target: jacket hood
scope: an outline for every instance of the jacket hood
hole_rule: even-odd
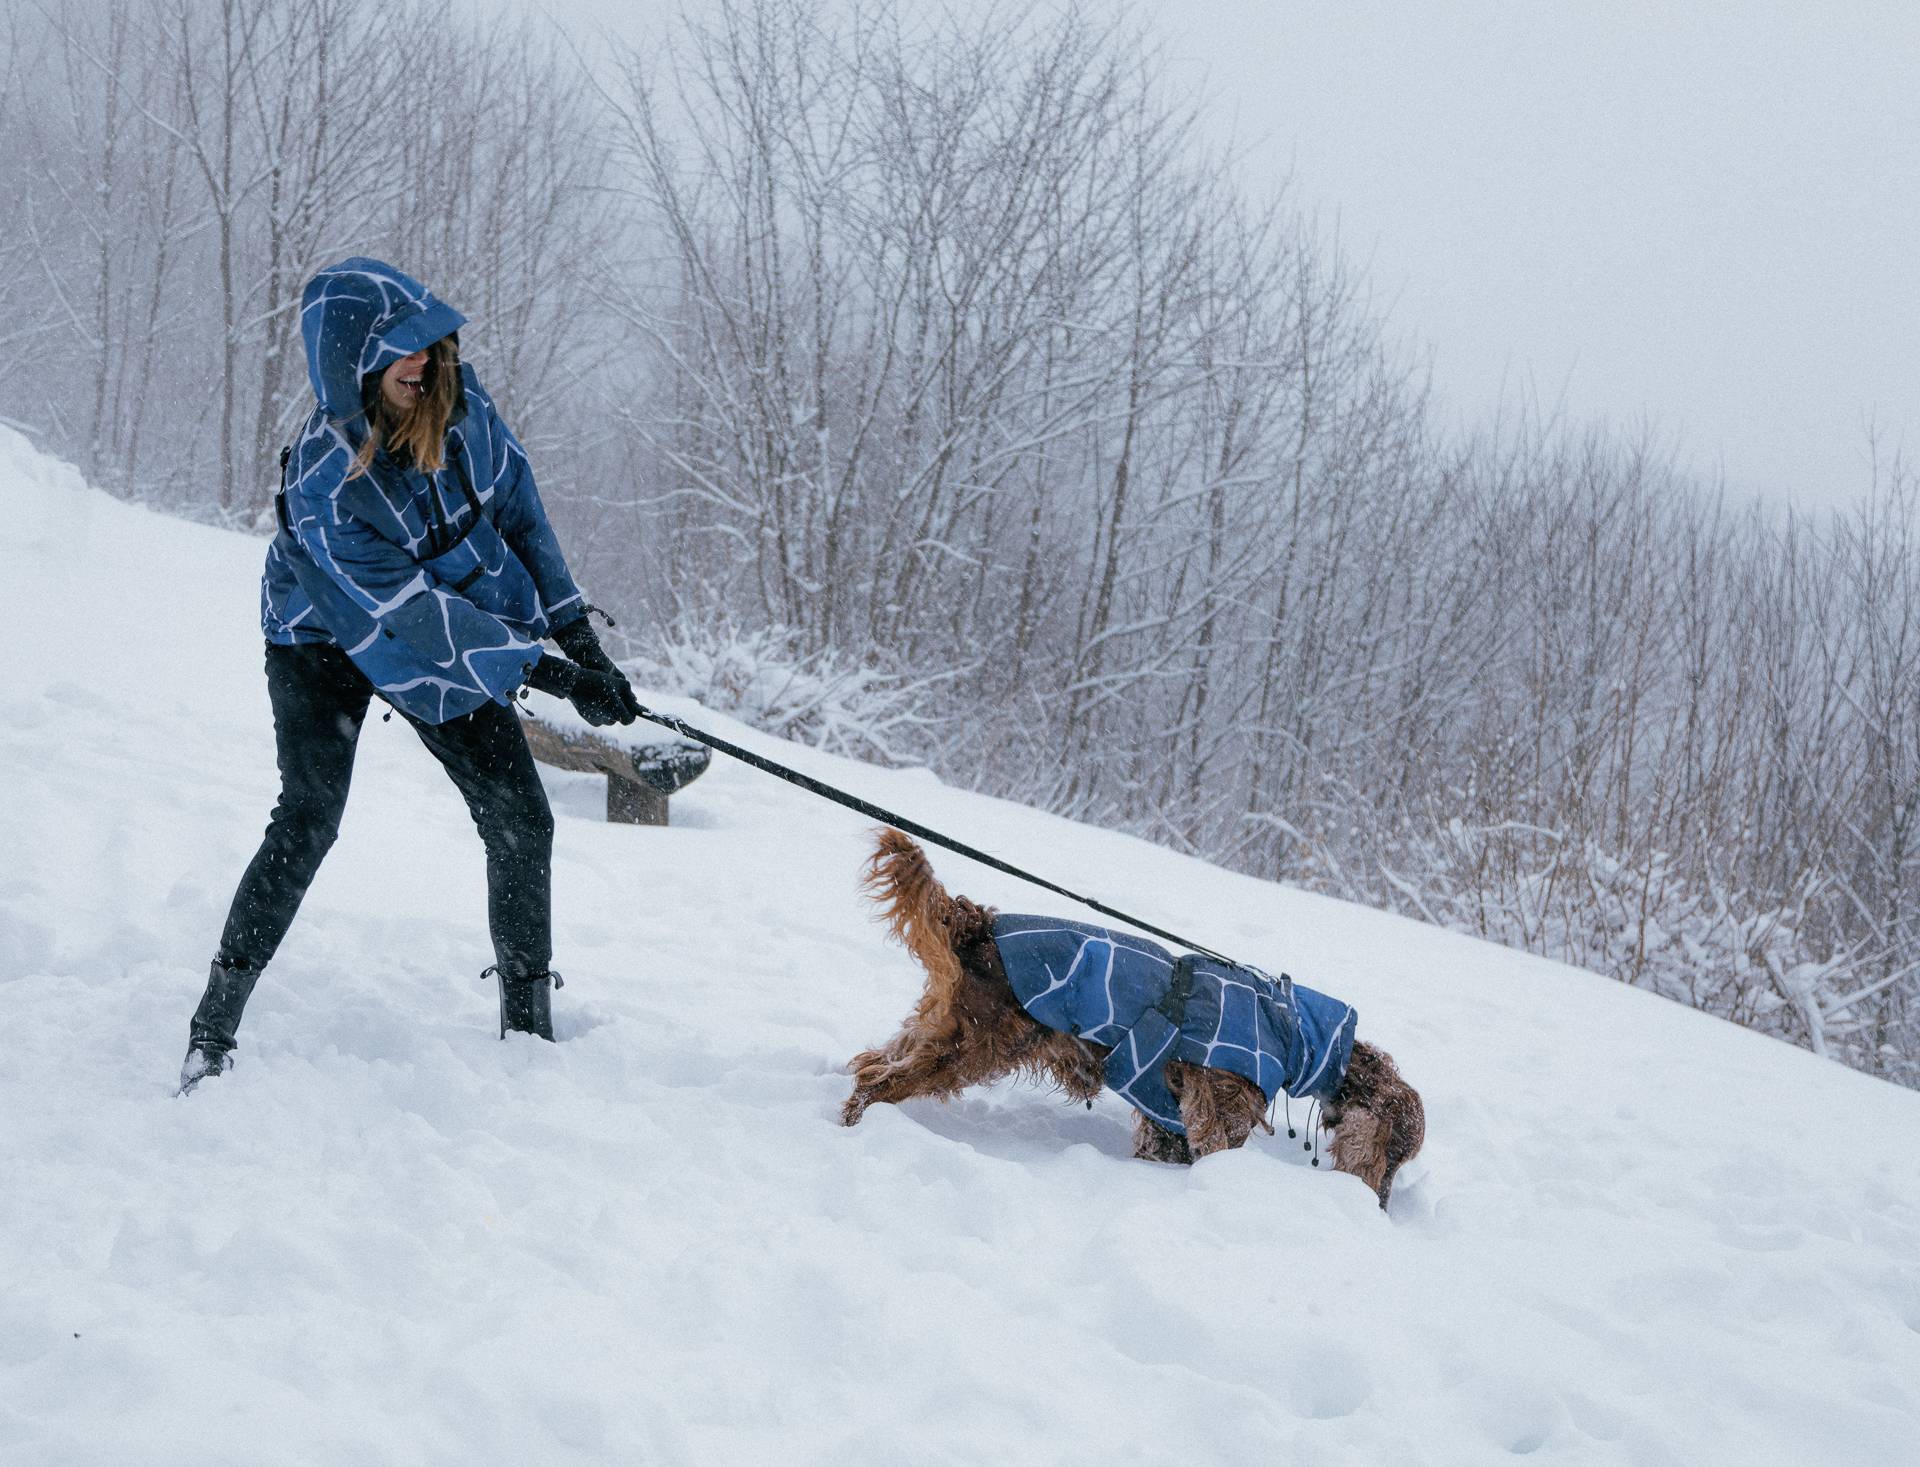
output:
[[[455,332],[467,319],[409,276],[378,260],[355,256],[323,269],[308,282],[302,294],[302,330],[310,381],[322,411],[331,419],[350,420],[362,413],[361,381],[368,375]]]

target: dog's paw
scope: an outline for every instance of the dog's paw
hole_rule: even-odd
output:
[[[841,1124],[846,1127],[852,1127],[860,1121],[868,1104],[864,1096],[857,1092],[844,1103],[841,1113]]]

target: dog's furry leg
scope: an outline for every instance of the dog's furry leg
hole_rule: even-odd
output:
[[[1166,1129],[1142,1112],[1136,1110],[1133,1114],[1133,1156],[1137,1159],[1181,1165],[1190,1165],[1194,1158],[1186,1137]]]
[[[1179,1102],[1188,1145],[1195,1159],[1223,1149],[1239,1148],[1263,1118],[1266,1098],[1256,1085],[1236,1073],[1175,1062],[1165,1067],[1168,1086]]]
[[[1391,1186],[1387,1178],[1387,1150],[1381,1122],[1372,1112],[1357,1107],[1349,1109],[1334,1132],[1329,1152],[1334,1169],[1354,1175],[1364,1182],[1379,1196],[1383,1209]]]
[[[845,1068],[855,1077],[855,1090],[843,1107],[842,1123],[849,1126],[855,1124],[872,1100],[873,1091],[889,1076],[896,1073],[906,1064],[913,1037],[910,1031],[903,1029],[881,1047],[864,1051],[854,1056]]]
[[[869,1106],[879,1103],[897,1104],[909,1099],[924,1097],[946,1100],[969,1087],[1013,1073],[1016,1066],[1004,1056],[976,1045],[955,1045],[908,1029],[879,1051],[869,1051],[854,1060],[855,1089],[843,1106],[842,1124],[855,1125]]]

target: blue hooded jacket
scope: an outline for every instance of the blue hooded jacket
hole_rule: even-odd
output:
[[[1112,1049],[1104,1068],[1105,1084],[1168,1131],[1185,1134],[1178,1105],[1161,1073],[1168,1062],[1180,1061],[1239,1074],[1257,1084],[1270,1102],[1282,1089],[1296,1099],[1331,1100],[1347,1070],[1358,1016],[1350,1006],[1279,977],[1189,954],[1178,958],[1151,940],[1059,918],[1001,913],[993,921],[994,940],[1015,995],[1028,1013],[1043,1025]]]
[[[538,661],[541,636],[586,614],[586,602],[571,577],[543,509],[526,456],[467,365],[446,442],[446,467],[431,475],[377,451],[365,473],[349,479],[349,467],[366,436],[362,390],[364,378],[456,331],[466,319],[406,275],[378,261],[355,257],[320,271],[302,292],[302,332],[316,405],[292,444],[279,501],[281,530],[268,551],[262,590],[262,629],[274,643],[329,642],[339,644],[391,705],[424,723],[439,724],[490,702],[506,702]]]

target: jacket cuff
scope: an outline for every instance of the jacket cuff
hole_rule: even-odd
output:
[[[543,652],[527,677],[527,686],[563,699],[570,697],[578,679],[580,668],[573,662]]]
[[[552,630],[549,634],[567,656],[574,661],[592,667],[594,657],[602,655],[601,644],[589,618],[584,616]]]

